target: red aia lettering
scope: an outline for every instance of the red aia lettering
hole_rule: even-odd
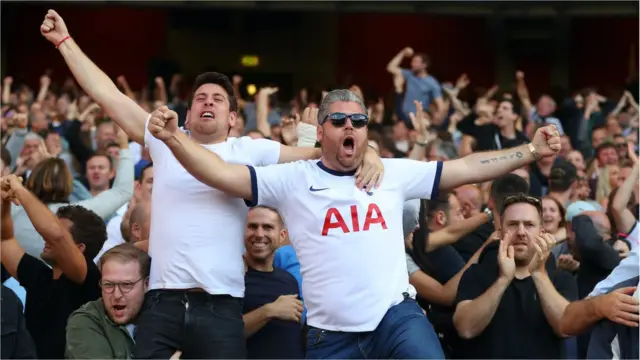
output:
[[[343,233],[349,233],[350,231],[357,232],[361,231],[360,230],[359,218],[356,204],[355,205],[350,206],[351,224],[352,222],[352,230],[350,230],[339,211],[335,208],[328,209],[325,218],[322,231],[322,236],[327,236],[330,229],[341,229]],[[372,203],[368,207],[362,231],[368,231],[371,225],[376,224],[380,224],[382,228],[386,230],[387,228],[386,222],[378,206]]]

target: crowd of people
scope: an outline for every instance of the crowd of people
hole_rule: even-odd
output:
[[[474,97],[464,73],[453,83],[440,82],[431,74],[429,57],[408,47],[400,51],[377,76],[388,76],[395,93],[394,103],[372,100],[356,84],[315,94],[303,88],[293,100],[278,99],[278,87],[261,87],[253,97],[242,93],[243,77],[210,72],[197,76],[187,97],[179,90],[186,80],[176,74],[168,83],[156,77],[154,89],[132,90],[123,75],[113,80],[83,53],[59,14],[50,9],[39,30],[59,52],[73,76],[60,87],[44,74],[37,89],[6,76],[2,82],[1,165],[2,358],[436,358],[638,358],[639,299],[638,214],[638,102],[629,90],[613,102],[592,89],[580,90],[567,99],[530,98],[523,71],[515,73],[513,90],[493,87]]]

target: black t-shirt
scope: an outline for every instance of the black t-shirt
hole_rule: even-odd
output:
[[[483,224],[476,229],[474,231],[463,237],[452,245],[460,255],[466,264],[475,253],[482,246],[495,230],[495,227],[493,221],[492,222]]]
[[[563,339],[557,336],[546,320],[535,284],[531,276],[524,279],[514,279],[505,290],[494,316],[489,324],[479,336],[465,342],[457,355],[466,358],[531,358],[535,359],[550,358],[558,359],[563,357]],[[495,283],[499,275],[498,265],[491,263],[479,263],[471,266],[463,275],[459,285],[455,304],[468,300],[476,299]],[[557,291],[568,300],[572,301],[577,299],[577,287],[571,275],[562,271],[554,271],[548,274]]]
[[[12,290],[2,284],[1,307],[1,328],[2,334],[1,359],[32,359],[36,358],[36,353],[34,344],[32,338],[27,330],[23,313],[23,304]]]
[[[28,295],[26,300],[25,315],[27,327],[35,343],[38,357],[42,359],[64,359],[67,320],[71,313],[87,302],[100,298],[101,294],[99,283],[101,277],[98,268],[91,259],[87,259],[87,274],[83,284],[79,285],[71,281],[63,274],[57,280],[53,280],[53,270],[35,257],[25,254],[20,261],[17,271],[18,280],[25,289]]]
[[[501,135],[498,127],[494,124],[490,124],[479,126],[475,125],[475,121],[478,117],[476,113],[472,113],[459,122],[457,127],[463,134],[473,136],[476,141],[475,151],[500,150],[515,147],[523,144],[527,144],[530,140],[521,132],[516,130],[514,138],[506,138]]]
[[[300,359],[305,357],[302,334],[302,325],[294,322],[278,320],[271,320],[261,329],[247,339],[247,358],[252,359],[272,359],[281,358]],[[274,272],[262,272],[249,268],[245,276],[245,295],[243,305],[243,315],[277,300],[278,296],[296,294],[300,295],[297,281],[291,274],[280,268],[274,267]]]

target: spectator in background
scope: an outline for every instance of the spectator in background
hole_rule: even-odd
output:
[[[428,56],[423,53],[414,53],[413,48],[407,47],[400,52],[391,60],[387,66],[387,71],[393,75],[402,74],[406,83],[406,87],[402,104],[402,112],[398,116],[400,120],[404,121],[408,128],[413,128],[408,114],[414,110],[414,101],[421,101],[426,109],[433,103],[436,105],[436,113],[434,114],[432,123],[436,126],[443,126],[444,116],[446,111],[442,96],[442,91],[439,83],[433,76],[428,73],[428,69],[431,64]],[[405,57],[411,58],[410,69],[403,69],[399,66]]]
[[[106,238],[106,230],[104,222],[94,213],[79,206],[60,207],[55,215],[20,183],[17,177],[11,175],[0,180],[2,191],[2,263],[9,273],[18,280],[28,293],[25,315],[28,329],[33,338],[39,358],[60,359],[64,357],[65,341],[64,334],[68,316],[86,302],[99,298],[100,294],[98,283],[100,276],[99,272],[93,261]],[[12,200],[20,203],[27,213],[34,227],[46,241],[41,257],[52,267],[46,265],[36,258],[26,253],[14,236],[9,207]]]
[[[102,298],[86,303],[69,317],[66,329],[66,347],[65,356],[69,359],[128,359],[132,358],[134,342],[135,321],[143,304],[145,293],[148,289],[151,258],[145,252],[130,244],[121,244],[107,251],[100,259],[99,265],[101,276],[100,285],[102,292]]]
[[[558,158],[553,165],[550,172],[548,187],[549,191],[548,196],[555,198],[560,203],[562,207],[568,206],[571,202],[575,201],[579,185],[578,180],[577,169],[572,164],[561,158]]]
[[[566,215],[565,208],[559,200],[551,196],[542,197],[542,207],[543,211],[542,216],[542,227],[545,232],[552,235],[556,241],[557,245],[553,248],[552,253],[556,259],[562,254],[568,253],[568,249],[565,241],[567,236],[565,226],[565,217]]]
[[[27,329],[26,322],[23,312],[23,304],[13,291],[2,284],[1,301],[1,316],[2,338],[1,336],[2,345],[0,349],[0,357],[3,359],[33,359],[37,358],[35,347],[33,340]]]
[[[273,266],[274,253],[286,236],[287,232],[277,210],[260,206],[251,209],[248,215],[244,241],[246,249],[245,256],[246,267],[245,282],[245,294],[243,305],[245,335],[247,339],[247,353],[249,359],[262,359],[282,358],[300,359],[305,357],[302,327],[301,323],[303,308],[296,279],[285,270]]]
[[[578,298],[575,284],[567,273],[546,271],[545,264],[555,242],[551,235],[541,230],[542,207],[539,199],[520,194],[505,198],[500,217],[502,223],[500,244],[498,254],[498,266],[480,263],[472,266],[464,273],[459,285],[454,318],[454,323],[461,337],[470,340],[464,345],[466,356],[474,358],[562,358],[562,334],[559,327],[561,315],[569,302]]]
[[[42,161],[36,166],[26,182],[25,187],[30,191],[54,213],[60,208],[69,204],[69,198],[72,192],[73,180],[70,172],[64,160],[57,158],[49,158]],[[95,213],[103,219],[107,218],[130,199],[133,191],[133,171],[131,159],[127,149],[123,148],[121,152],[121,159],[118,165],[118,172],[112,188],[93,198],[74,203]],[[24,207],[13,206],[10,211],[14,222],[17,238],[27,253],[35,257],[39,257],[45,242],[35,230]]]
[[[91,192],[92,196],[96,196],[107,190],[111,187],[111,181],[115,175],[114,161],[107,153],[95,153],[88,158],[86,165],[86,177],[88,184],[88,190]]]

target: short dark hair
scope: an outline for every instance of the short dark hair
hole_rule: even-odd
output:
[[[448,213],[450,207],[449,198],[452,193],[446,192],[440,192],[437,198],[433,199],[425,200],[425,217],[427,222],[431,220],[437,211],[442,211]]]
[[[529,193],[529,185],[524,179],[517,175],[513,174],[507,174],[498,178],[493,181],[490,190],[490,195],[496,207],[494,210],[501,214],[505,197],[515,194],[522,193]]]
[[[500,218],[504,220],[504,214],[506,211],[506,209],[512,205],[520,203],[526,203],[535,207],[541,219],[542,217],[542,203],[540,198],[528,195],[524,193],[515,193],[517,194],[510,195],[504,198],[501,211],[500,209]]]
[[[596,156],[600,154],[600,152],[606,149],[613,149],[617,151],[617,148],[614,143],[613,143],[609,141],[605,141],[596,148]]]
[[[416,56],[420,57],[427,67],[427,68],[431,66],[431,60],[429,56],[425,53],[421,52],[419,53],[415,53],[414,56]]]
[[[67,219],[73,223],[69,230],[73,239],[76,244],[85,244],[85,249],[84,254],[86,258],[93,259],[97,256],[104,244],[107,238],[106,226],[104,220],[92,211],[78,205],[70,205],[61,207],[57,211],[57,217],[61,219]]]
[[[108,160],[110,169],[113,169],[114,167],[114,159],[105,152],[101,151],[97,151],[99,152],[95,152],[88,157],[87,160],[85,164],[87,163],[92,159],[98,157],[104,157]]]
[[[250,212],[256,209],[265,209],[270,211],[276,214],[279,221],[280,225],[284,226],[284,222],[280,213],[277,209],[269,206],[263,205],[258,205],[251,208],[250,208],[249,212]]]
[[[205,84],[215,84],[220,86],[227,92],[229,103],[230,111],[237,112],[238,108],[237,101],[234,91],[233,86],[231,82],[227,76],[221,73],[215,72],[206,72],[197,76],[190,95],[188,102],[188,108],[191,108],[193,100],[195,93],[199,87]]]
[[[12,166],[11,155],[8,151],[4,146],[1,146],[0,149],[0,157],[4,166],[9,168]]]
[[[153,162],[150,162],[144,166],[141,170],[139,174],[139,176],[137,180],[140,182],[143,182],[145,178],[145,174],[146,170],[152,168],[153,166]]]
[[[511,104],[513,113],[519,116],[521,115],[521,110],[519,105],[518,102],[515,101],[511,99],[500,99],[500,103],[506,102],[507,103]]]
[[[549,191],[561,191],[563,192],[568,190],[574,182],[578,180],[577,171],[574,165],[563,159],[557,159],[552,168],[550,172],[549,179]]]

